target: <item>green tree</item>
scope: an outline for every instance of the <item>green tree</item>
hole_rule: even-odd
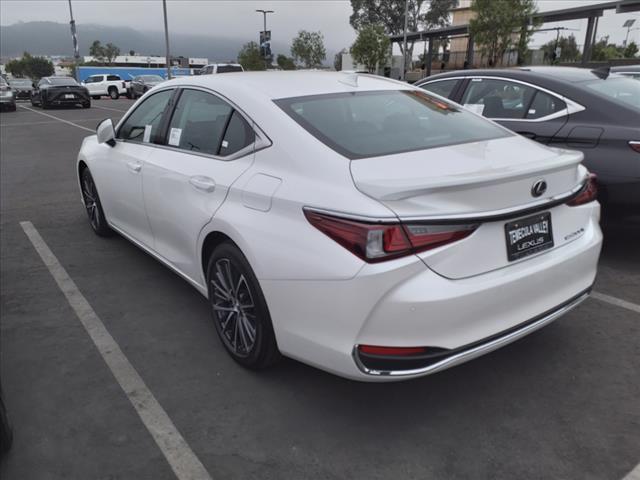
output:
[[[476,16],[470,20],[470,31],[485,57],[487,57],[490,65],[495,65],[501,61],[506,51],[515,45],[521,57],[526,53],[527,47],[533,31],[531,23],[531,18],[537,11],[534,0],[474,0],[471,7]]]
[[[607,35],[602,38],[597,42],[593,46],[591,59],[595,61],[607,61],[611,59],[622,58],[624,57],[624,48],[611,43],[609,43],[609,36]]]
[[[309,32],[301,29],[296,38],[292,39],[291,54],[296,63],[302,63],[305,68],[316,68],[321,66],[326,57],[326,51],[323,42],[323,36],[321,32]]]
[[[637,44],[633,41],[631,41],[624,50],[623,55],[626,58],[634,58],[638,53],[639,49]]]
[[[55,71],[54,67],[51,61],[43,57],[35,57],[24,51],[22,58],[12,60],[6,64],[6,70],[16,76],[23,77],[28,77],[37,82],[42,77],[53,75]]]
[[[368,71],[373,73],[378,65],[385,63],[390,53],[390,41],[381,25],[371,25],[363,27],[360,31],[354,43],[351,47],[350,51],[356,63],[364,64]]]
[[[260,49],[257,43],[252,41],[244,45],[238,54],[237,61],[242,65],[245,70],[265,70],[265,61],[260,53]]]
[[[351,26],[359,31],[365,26],[376,25],[381,25],[387,35],[399,35],[403,33],[405,18],[404,14],[405,8],[405,0],[351,0],[352,12],[350,19]],[[407,31],[413,32],[423,29],[442,27],[449,25],[450,21],[449,13],[457,4],[457,0],[408,0]],[[407,54],[412,55],[414,44],[413,40],[407,42]],[[401,52],[404,46],[400,44]]]
[[[581,53],[579,49],[574,35],[572,34],[568,37],[560,36],[556,44],[556,40],[552,40],[543,45],[541,49],[544,53],[545,59],[548,59],[552,64],[554,61],[565,62],[577,62],[581,57]],[[556,46],[561,49],[560,57],[556,58],[555,53]]]
[[[104,55],[106,62],[111,66],[113,62],[120,53],[120,49],[115,45],[112,43],[107,43],[105,47],[104,48]]]
[[[283,54],[279,54],[277,57],[277,63],[279,67],[283,70],[295,70],[296,66],[294,61],[291,57],[287,57],[287,56]]]
[[[104,62],[106,54],[105,52],[105,48],[99,40],[94,40],[91,45],[89,49],[89,53],[96,61],[100,62]]]

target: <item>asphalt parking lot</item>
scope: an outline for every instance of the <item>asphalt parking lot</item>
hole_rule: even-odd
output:
[[[2,479],[171,479],[177,476],[116,380],[19,223],[31,221],[212,479],[621,479],[640,462],[640,217],[612,218],[605,224],[605,241],[595,291],[604,296],[592,298],[556,322],[522,340],[472,362],[423,379],[393,384],[367,384],[344,380],[288,359],[262,374],[241,369],[227,356],[217,337],[205,299],[180,278],[122,238],[98,239],[90,229],[79,197],[74,162],[83,138],[104,118],[120,119],[132,100],[95,100],[91,109],[58,109],[43,111],[22,103],[16,112],[0,113],[1,249],[1,369],[4,397],[16,433],[13,448],[0,467]]]

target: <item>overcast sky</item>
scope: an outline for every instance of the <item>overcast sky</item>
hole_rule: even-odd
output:
[[[191,33],[238,38],[254,38],[262,28],[262,15],[255,12],[257,8],[275,10],[275,14],[268,15],[268,29],[272,31],[272,37],[279,42],[289,43],[300,29],[323,32],[327,49],[333,51],[350,46],[355,38],[355,33],[349,24],[350,4],[348,0],[229,1],[215,0],[167,0],[170,32]],[[78,24],[87,23],[126,26],[142,30],[163,30],[162,3],[158,0],[72,0],[74,16]],[[69,22],[68,0],[0,0],[0,25],[39,20]],[[598,38],[609,34],[611,41],[621,44],[627,32],[621,26],[627,18],[636,18],[635,27],[640,27],[640,12],[616,15],[610,10],[599,20]],[[600,3],[602,0],[538,0],[538,9],[544,11]],[[580,20],[560,24],[578,31],[567,31],[562,34],[574,33],[580,46],[584,41],[587,20]],[[534,35],[531,45],[537,46],[555,38],[555,32]],[[640,29],[630,32],[630,39],[640,43]],[[544,27],[553,27],[557,24],[548,24]]]

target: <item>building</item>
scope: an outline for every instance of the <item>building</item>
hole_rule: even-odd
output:
[[[120,55],[115,58],[111,65],[117,67],[138,67],[161,68],[166,66],[166,59],[164,56],[150,55]],[[198,69],[204,67],[209,63],[208,58],[182,57],[172,57],[171,62],[173,66],[178,66],[184,68]],[[99,62],[94,56],[83,56],[84,63],[95,62]]]

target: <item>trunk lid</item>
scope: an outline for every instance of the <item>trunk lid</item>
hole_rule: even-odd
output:
[[[504,224],[518,218],[531,216],[518,214],[496,221],[484,221],[478,218],[489,213],[524,209],[554,197],[563,196],[580,185],[586,174],[586,169],[580,165],[584,155],[577,151],[553,149],[517,136],[352,161],[351,170],[355,185],[361,192],[380,201],[389,208],[406,224],[423,221],[451,223],[457,219],[478,219],[471,222],[463,220],[458,223],[478,223],[478,229],[468,238],[419,254],[430,268],[444,276],[451,278],[463,278],[493,270],[524,260],[508,261]],[[552,210],[551,221],[554,238],[564,231],[578,231],[586,221],[583,216],[562,214],[558,209],[570,209],[562,206]],[[532,186],[539,180],[544,180],[547,186],[546,191],[536,198],[532,193]],[[554,242],[554,249],[562,242]]]

